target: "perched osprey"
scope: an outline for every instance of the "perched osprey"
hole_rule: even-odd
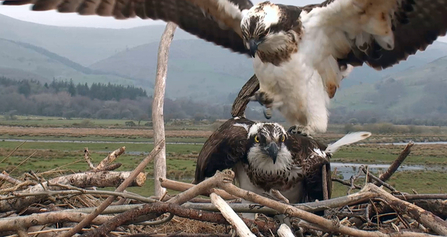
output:
[[[322,3],[299,7],[265,2],[254,5],[248,0],[3,0],[4,4],[15,5],[31,3],[34,10],[45,10],[56,9],[61,12],[77,12],[83,15],[113,16],[120,19],[135,17],[157,19],[174,22],[182,29],[206,40],[230,49],[253,57],[254,70],[261,87],[254,97],[268,108],[277,108],[292,125],[296,125],[298,131],[309,134],[326,131],[328,120],[327,107],[342,79],[348,75],[353,66],[359,66],[364,63],[379,70],[393,65],[431,44],[438,36],[446,34],[447,24],[447,2],[443,0],[327,0]]]
[[[329,158],[340,146],[352,143],[369,137],[371,133],[363,132],[349,134],[335,143],[327,146],[307,136],[287,133],[282,126],[276,123],[268,123],[256,122],[243,118],[236,117],[227,121],[212,134],[205,143],[198,157],[194,183],[198,183],[214,175],[216,171],[231,168],[235,171],[236,179],[241,188],[260,194],[267,194],[274,196],[270,191],[277,190],[291,203],[319,200],[323,200],[322,177],[321,173],[323,164],[327,164],[328,171],[330,171]],[[330,184],[330,175],[328,175],[328,184]]]

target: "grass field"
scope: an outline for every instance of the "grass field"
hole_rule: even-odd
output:
[[[116,127],[115,124],[124,124],[124,120],[96,120],[92,122],[96,126],[89,128],[75,128],[69,125],[66,120],[54,118],[38,118],[31,120],[25,118],[11,127],[0,121],[0,146],[0,169],[10,172],[12,176],[17,177],[30,170],[40,174],[47,179],[62,173],[71,173],[88,170],[88,166],[84,160],[83,155],[84,148],[88,147],[95,165],[110,152],[122,146],[126,146],[126,153],[116,161],[123,164],[118,170],[133,170],[138,164],[153,147],[151,143],[153,134],[151,128],[127,128],[121,125]],[[178,124],[168,124],[166,134],[168,142],[177,142],[189,144],[167,144],[167,172],[168,178],[190,182],[193,177],[195,169],[195,161],[204,141],[218,125],[193,125],[183,128]],[[400,153],[404,146],[377,144],[377,142],[402,141],[423,137],[417,137],[413,134],[404,135],[400,134],[375,135],[366,141],[373,143],[360,144],[344,147],[333,156],[332,161],[371,164],[381,163],[390,164]],[[446,193],[447,172],[442,170],[435,171],[397,172],[390,181],[399,191],[410,192],[414,189],[421,193]],[[447,145],[415,145],[404,164],[435,165],[441,167],[447,165]],[[129,190],[145,195],[151,195],[153,188],[153,180],[149,178],[144,188],[132,188]],[[334,141],[343,134],[329,133],[319,138],[326,142]],[[347,188],[334,183],[334,197],[346,194]],[[148,178],[152,176],[153,167],[151,163],[145,170],[148,174]],[[32,124],[39,119],[46,121],[36,128]],[[436,136],[430,134],[431,139],[443,140],[443,134]],[[27,139],[36,141],[22,142]]]

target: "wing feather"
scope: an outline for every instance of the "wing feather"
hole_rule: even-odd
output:
[[[251,8],[253,5],[250,0],[211,0],[207,1],[201,0],[4,0],[3,5],[14,5],[33,4],[32,10],[41,11],[56,9],[60,12],[77,12],[82,15],[90,15],[95,14],[101,16],[113,16],[118,19],[125,19],[135,17],[139,17],[143,19],[163,20],[163,21],[176,23],[180,28],[203,39],[232,50],[232,51],[249,55],[248,51],[244,45],[241,35],[240,22],[242,18],[242,10]]]
[[[198,183],[202,181],[207,177],[213,176],[217,170],[222,170],[234,167],[235,164],[246,159],[246,154],[248,141],[247,136],[247,128],[253,124],[253,121],[243,118],[235,118],[227,121],[223,124],[208,138],[198,156],[195,175],[195,179],[192,183]]]
[[[342,68],[346,68],[350,65],[359,67],[365,63],[371,67],[380,70],[396,64],[419,51],[423,50],[440,36],[445,35],[447,30],[447,2],[443,0],[329,0],[319,4],[315,4],[302,7],[303,11],[308,18],[314,17],[318,23],[311,26],[315,29],[326,33],[329,42],[325,42],[328,47],[322,47],[330,52],[320,53],[322,58],[317,59],[316,68],[321,74],[330,96],[334,93],[340,82],[344,77]],[[338,63],[338,68],[328,63],[334,60]],[[307,31],[311,30],[307,27]]]

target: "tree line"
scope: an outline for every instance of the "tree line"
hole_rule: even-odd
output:
[[[121,119],[148,120],[151,116],[152,97],[149,97],[144,89],[131,86],[115,85],[110,83],[106,84],[96,83],[92,83],[91,85],[79,83],[75,85],[72,80],[66,81],[60,81],[54,80],[50,83],[44,83],[34,80],[16,80],[0,77],[0,113],[9,118],[13,118],[13,115],[23,115],[56,116],[68,118],[75,118]],[[205,119],[214,120],[218,118],[229,118],[231,106],[227,105],[220,105],[198,102],[185,98],[173,100],[166,97],[165,102],[164,114],[166,120],[179,119],[189,119],[200,120]]]

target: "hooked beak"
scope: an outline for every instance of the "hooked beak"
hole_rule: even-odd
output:
[[[276,163],[277,156],[279,148],[277,144],[275,142],[271,142],[266,149],[267,152],[272,159],[274,164]]]
[[[250,53],[250,56],[254,58],[257,51],[258,47],[261,42],[261,41],[253,39],[249,39],[248,41]]]

